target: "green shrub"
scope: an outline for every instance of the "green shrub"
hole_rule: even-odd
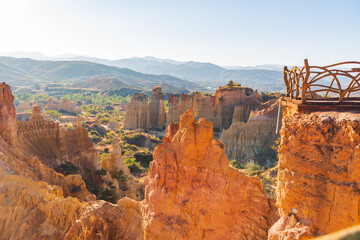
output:
[[[158,144],[162,141],[158,138],[154,137],[150,137],[150,141],[153,143]]]
[[[138,162],[136,162],[136,158],[125,158],[124,160],[125,164],[129,169],[131,173],[137,173],[142,172],[141,168]]]
[[[102,153],[100,156],[100,162],[102,162],[102,160],[109,154],[105,153]]]
[[[112,178],[116,179],[123,182],[124,184],[127,180],[127,178],[123,171],[124,170],[120,170],[116,172],[112,174],[111,173]]]
[[[151,152],[147,151],[148,152],[137,152],[134,154],[134,158],[135,157],[137,162],[138,162],[144,167],[149,167],[149,163],[153,160],[153,154]]]
[[[246,164],[246,168],[249,176],[253,176],[258,175],[261,173],[261,169],[260,165],[254,163],[250,163],[250,162]]]
[[[115,204],[117,201],[117,197],[115,191],[112,189],[99,189],[98,192],[98,199],[104,200]]]
[[[60,165],[55,168],[54,170],[60,173],[61,173],[66,176],[66,175],[73,174],[77,174],[80,168],[76,166],[72,163],[71,162],[67,162],[65,163]]]
[[[106,170],[102,168],[103,169],[97,170],[96,169],[95,173],[101,176],[103,176],[107,174],[107,171]]]
[[[240,169],[244,169],[244,166],[237,160],[232,160],[230,163],[230,165],[234,168]]]
[[[123,140],[127,142],[129,144],[135,145],[138,146],[142,146],[146,140],[146,136],[144,136],[144,135],[140,133],[137,133],[132,136],[125,136]]]

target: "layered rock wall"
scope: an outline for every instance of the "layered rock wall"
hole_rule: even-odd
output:
[[[271,228],[269,239],[296,239],[333,232],[359,223],[360,219],[359,209],[360,195],[359,187],[360,167],[360,113],[322,112],[316,112],[308,114],[297,114],[287,107],[284,112],[283,126],[281,132],[281,141],[279,153],[279,162],[277,196],[277,203],[282,219]]]
[[[232,125],[228,129],[223,131],[220,139],[225,145],[225,152],[230,159],[252,160],[257,161],[263,165],[266,164],[265,159],[262,159],[262,155],[266,155],[268,159],[271,154],[272,146],[275,142],[277,136],[276,129],[279,107],[279,103],[274,100],[269,101],[269,102],[259,105],[256,112],[251,110],[251,105],[236,106]],[[237,108],[240,108],[240,112],[251,111],[249,119],[246,123],[237,119],[243,119],[244,114],[238,114]],[[274,151],[273,155],[274,159],[276,154]]]
[[[215,93],[215,95],[195,93],[192,97],[187,94],[183,94],[181,98],[177,95],[170,95],[168,100],[169,108],[167,122],[167,126],[171,123],[179,122],[181,116],[187,109],[192,108],[196,120],[201,118],[205,118],[211,122],[216,129],[220,130],[229,128],[234,120],[238,120],[244,122],[248,120],[251,110],[253,110],[262,102],[262,97],[249,88],[238,86],[234,86],[232,87],[220,87]]]
[[[204,118],[195,123],[191,108],[181,117],[180,124],[170,124],[163,142],[154,150],[154,161],[150,163],[149,175],[146,180],[146,190],[145,199],[142,203],[143,222],[145,239],[266,239],[268,229],[276,219],[276,210],[262,190],[262,186],[257,178],[245,176],[236,170],[230,169],[228,160],[224,152],[224,144],[213,138],[213,125]]]
[[[146,95],[141,93],[135,93],[130,102],[128,103],[123,128],[127,129],[148,128],[156,128],[161,129],[165,127],[166,117],[164,102],[164,96],[160,87],[156,87],[153,91],[149,102]]]
[[[89,139],[87,130],[78,123],[74,130],[67,131],[64,129],[59,127],[58,123],[47,121],[42,118],[39,107],[34,107],[32,116],[29,122],[18,121],[18,129],[17,133],[18,137],[18,141],[17,145],[27,157],[31,158],[34,156],[38,157],[41,162],[54,169],[60,165],[69,162],[79,167],[79,173],[89,181],[90,186],[94,187],[102,183],[100,176],[95,174],[95,170],[101,169],[99,158],[99,153],[95,148],[93,144]]]
[[[167,120],[166,122],[167,126],[171,123],[179,123],[180,121],[180,116],[190,108],[193,106],[192,100],[190,95],[188,94],[182,94],[181,96],[177,95],[169,95],[168,100],[168,105],[169,109],[167,115]]]

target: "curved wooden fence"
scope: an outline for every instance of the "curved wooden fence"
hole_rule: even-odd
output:
[[[284,70],[284,80],[287,90],[286,95],[292,99],[296,99],[301,100],[303,104],[309,101],[317,101],[336,102],[341,103],[345,101],[350,101],[355,99],[360,101],[360,62],[352,61],[339,63],[326,66],[309,66],[307,58],[304,61],[304,65],[301,69],[294,66],[290,71],[285,65]],[[353,97],[355,92],[358,92],[358,96]],[[344,69],[337,69],[342,67]]]

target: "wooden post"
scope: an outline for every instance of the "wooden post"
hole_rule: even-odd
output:
[[[302,102],[303,104],[306,103],[306,90],[308,86],[308,80],[310,76],[310,70],[309,66],[308,61],[307,59],[304,59],[304,63],[306,71],[306,74],[304,80],[303,78],[302,87]]]
[[[290,89],[289,89],[288,74],[288,70],[287,66],[284,66],[283,71],[283,77],[286,88],[286,96],[289,97]]]

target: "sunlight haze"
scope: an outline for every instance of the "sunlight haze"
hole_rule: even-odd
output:
[[[0,53],[19,51],[26,52],[40,52],[46,55],[74,54],[109,59],[151,56],[182,61],[191,61],[210,62],[224,66],[268,64],[302,64],[305,57],[317,64],[326,64],[346,60],[358,60],[360,55],[360,14],[360,1],[290,1],[265,1],[145,1],[88,1],[82,0],[76,1],[14,0],[16,1],[0,1]]]

